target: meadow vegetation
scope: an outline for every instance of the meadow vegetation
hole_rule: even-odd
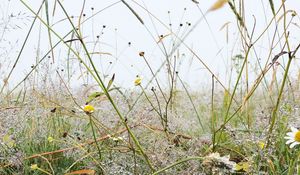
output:
[[[93,15],[87,18],[84,13],[88,8],[83,0],[82,10],[79,16],[73,16],[66,9],[62,0],[49,1],[43,0],[38,9],[33,9],[31,1],[19,0],[20,4],[27,8],[26,12],[3,17],[0,21],[0,41],[5,42],[5,33],[16,28],[22,28],[20,21],[30,26],[20,48],[8,47],[0,47],[0,61],[8,55],[11,50],[16,49],[19,55],[10,62],[3,60],[0,64],[0,150],[0,174],[6,175],[13,174],[46,174],[50,175],[71,174],[271,174],[300,174],[300,148],[299,116],[300,76],[297,67],[300,43],[299,38],[295,38],[299,32],[300,19],[297,14],[300,8],[287,6],[288,1],[282,0],[274,4],[273,0],[265,1],[266,20],[265,26],[257,31],[256,24],[246,22],[247,7],[245,0],[216,0],[204,13],[200,10],[200,19],[194,23],[179,24],[188,26],[182,35],[171,29],[169,24],[153,14],[140,1],[130,0],[115,1],[115,4],[124,5],[141,26],[149,25],[139,14],[135,8],[139,8],[153,20],[152,25],[161,25],[169,34],[154,36],[155,44],[163,54],[161,66],[157,68],[150,63],[150,54],[141,50],[135,54],[143,63],[149,74],[132,77],[132,88],[125,88],[116,83],[117,74],[104,72],[114,63],[99,65],[95,63],[94,55],[102,55],[112,57],[119,57],[115,54],[92,48],[86,38],[84,27],[86,21],[93,20]],[[206,16],[225,8],[226,13],[231,13],[234,17],[231,25],[238,29],[236,50],[227,59],[232,63],[228,69],[229,81],[223,83],[213,69],[184,41],[200,23],[206,21]],[[15,68],[23,58],[29,38],[35,25],[47,30],[47,42],[51,49],[38,53],[36,63],[19,83],[11,83]],[[210,75],[211,82],[201,90],[193,89],[181,74],[180,69],[185,69],[181,63],[180,51],[182,47],[195,60],[192,64],[200,64]],[[64,34],[58,33],[51,19],[58,10],[65,16],[62,22],[71,30]],[[260,40],[268,35],[269,39],[264,46],[267,57],[262,59],[257,51],[261,45]],[[49,68],[51,64],[60,59],[64,66],[54,71]],[[94,16],[111,7],[112,5],[99,10],[92,8]],[[58,57],[61,51],[56,49],[57,45],[65,49],[66,55]],[[194,1],[190,2],[200,9],[202,1]],[[74,86],[79,79],[85,81],[84,86]],[[97,45],[102,36],[95,36]],[[221,30],[227,29],[229,23],[225,23]],[[79,65],[77,70],[71,69],[75,65]],[[80,78],[72,78],[73,73]],[[162,73],[166,78],[159,78]]]

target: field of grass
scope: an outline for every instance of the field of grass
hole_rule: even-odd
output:
[[[270,0],[262,3],[266,16],[260,17],[247,11],[247,2],[243,0],[214,0],[205,11],[201,10],[201,1],[190,1],[199,11],[199,20],[192,23],[180,23],[178,31],[172,29],[171,25],[148,10],[143,1],[127,0],[115,1],[99,10],[85,6],[86,0],[82,0],[81,11],[75,13],[79,16],[72,16],[67,9],[71,9],[61,0],[41,0],[37,9],[35,3],[23,0],[19,2],[27,11],[0,18],[0,42],[5,43],[8,31],[20,30],[23,22],[27,27],[25,38],[18,40],[20,47],[14,48],[12,43],[0,47],[0,175],[32,175],[119,174],[239,174],[285,174],[289,175],[300,174],[300,119],[300,76],[298,62],[300,43],[299,33],[300,29],[300,6],[293,6],[284,0],[276,2]],[[140,73],[131,77],[132,81],[123,87],[117,81],[119,74],[126,74],[128,70],[110,71],[115,63],[111,61],[107,63],[95,61],[96,55],[103,59],[110,57],[118,60],[122,55],[115,49],[116,53],[106,52],[102,35],[95,35],[93,42],[89,40],[89,34],[86,29],[86,22],[92,21],[96,16],[116,4],[123,6],[137,22],[146,29],[154,40],[153,43],[160,53],[149,53],[142,50],[134,52],[135,56],[141,60]],[[202,23],[210,29],[208,17],[220,10],[232,15],[234,20],[219,27],[221,31],[226,30],[226,38],[230,37],[229,25],[236,30],[233,48],[227,59],[230,64],[224,66],[228,75],[227,82],[209,65],[187,41],[188,36]],[[36,49],[35,62],[19,82],[13,79],[14,74],[21,74],[15,69],[31,51],[26,50],[31,35],[35,35],[33,26],[39,26],[38,32],[44,31],[46,36],[40,33],[36,35],[41,48]],[[193,86],[181,72],[192,68],[183,59],[193,60],[189,64],[198,65],[207,73],[197,78],[206,77],[210,82],[198,88]],[[55,26],[55,13],[61,13],[64,18],[56,23],[63,23],[70,31],[63,33]],[[168,32],[164,35],[157,35],[149,29],[150,25],[157,30],[161,27]],[[152,63],[151,55],[161,55],[160,62]],[[262,17],[265,21],[263,28],[255,25]],[[10,60],[6,59],[13,50],[18,54]],[[151,20],[147,22],[141,12],[145,13]],[[92,15],[86,17],[86,10],[92,10]],[[7,6],[0,6],[3,12],[11,7]],[[41,47],[45,42],[49,46],[48,50]],[[216,50],[214,54],[218,56],[222,49]],[[56,64],[60,64],[56,70],[51,67]],[[102,25],[102,33],[108,26]],[[179,31],[183,25],[187,26],[183,31]],[[214,38],[216,43],[220,38]],[[259,52],[263,46],[263,53]]]

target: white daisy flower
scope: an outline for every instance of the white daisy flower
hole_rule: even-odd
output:
[[[291,127],[291,132],[288,132],[284,138],[287,139],[286,143],[287,145],[290,144],[290,148],[292,148],[297,145],[300,144],[300,132],[297,128],[293,127]]]

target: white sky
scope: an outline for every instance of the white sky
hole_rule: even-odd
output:
[[[120,2],[97,14],[82,25],[82,34],[90,52],[103,52],[108,53],[112,55],[93,55],[93,59],[101,75],[108,75],[106,82],[115,72],[116,76],[115,84],[124,87],[133,88],[133,81],[136,75],[144,77],[144,82],[148,80],[151,73],[142,58],[138,56],[139,51],[143,51],[153,70],[157,70],[165,58],[161,50],[162,44],[156,44],[159,35],[166,35],[171,32],[140,7],[137,3],[147,9],[166,25],[171,24],[172,31],[179,36],[190,30],[197,20],[201,18],[201,10],[204,14],[215,1],[200,0],[199,8],[190,0],[126,0],[144,21],[143,26],[124,4]],[[237,26],[235,17],[227,4],[224,8],[206,15],[207,23],[204,19],[188,37],[185,42],[209,67],[220,79],[226,86],[229,81],[229,72],[232,64],[231,57],[237,54],[243,54]],[[28,31],[34,16],[19,0],[1,0],[0,11],[0,44],[0,79],[5,78],[12,67]],[[45,54],[50,48],[47,29],[44,25],[37,21],[10,81],[10,88],[14,87],[31,70],[31,66]],[[211,76],[204,67],[186,47],[182,46],[175,53],[181,57],[176,61],[182,63],[177,68],[179,75],[190,87],[195,89],[202,88],[210,84]],[[245,2],[246,14],[246,24],[249,30],[252,30],[255,17],[256,21],[254,36],[255,40],[273,17],[267,0],[250,0]],[[67,82],[67,47],[62,43],[54,50],[55,56],[55,64],[48,64],[53,60],[46,58],[38,70],[38,75],[42,77],[47,71],[53,78],[57,76],[55,69],[59,71]],[[264,65],[269,53],[270,41],[274,33],[275,27],[273,23],[268,31],[255,46],[255,50]],[[85,20],[102,9],[118,1],[114,0],[87,0],[84,8]],[[87,82],[79,74],[86,71],[83,67],[81,69],[76,59],[71,59],[71,84],[77,86]],[[70,16],[78,17],[82,8],[83,0],[64,0],[63,4]],[[293,49],[300,41],[300,21],[297,15],[293,21],[296,25],[291,23],[290,30],[291,44]],[[62,37],[72,29],[68,21],[64,19],[52,28]],[[252,51],[249,58],[251,64],[250,75],[253,80],[257,75],[257,57]],[[66,18],[58,4],[54,16],[50,15],[50,23],[53,24]],[[287,0],[287,10],[295,10],[300,15],[300,0]],[[166,48],[169,52],[176,37],[169,35],[163,41]],[[30,1],[25,2],[36,12],[42,1],[38,0]],[[165,69],[162,70],[158,77],[163,86],[167,88]],[[7,22],[9,14],[17,15],[19,12],[24,13],[23,17],[28,16],[25,20],[12,18]],[[229,21],[228,44],[226,40],[226,31],[220,28]],[[84,57],[79,42],[74,42],[75,49],[80,49],[80,54]],[[50,14],[52,14],[54,0],[49,0]],[[272,53],[272,57],[280,52],[279,44]],[[3,26],[9,22],[10,26],[3,33]],[[45,8],[42,9],[41,16],[45,20]],[[58,40],[52,33],[52,38],[54,45]],[[298,70],[298,61],[291,68]],[[282,25],[279,29],[279,34],[282,34]],[[276,11],[280,4],[275,4]],[[96,35],[101,35],[98,42]],[[133,43],[128,48],[128,42]],[[73,20],[77,24],[78,18]],[[289,13],[288,20],[292,17]],[[0,87],[4,84],[1,80]],[[275,37],[276,43],[279,37]],[[186,22],[191,23],[189,27]],[[106,28],[102,29],[104,24]],[[182,22],[183,26],[179,27]]]

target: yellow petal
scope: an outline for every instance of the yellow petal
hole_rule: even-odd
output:
[[[7,143],[7,146],[10,148],[16,147],[16,144],[14,140],[11,140],[11,141]]]
[[[85,105],[83,109],[85,111],[83,112],[89,113],[93,113],[95,109],[92,105]]]
[[[10,135],[6,134],[7,135],[4,135],[2,139],[5,144],[10,148],[16,147],[16,145],[15,141],[11,139]]]
[[[4,143],[6,143],[10,141],[10,137],[7,133],[6,135],[4,135],[3,139],[2,139]]]
[[[239,163],[235,165],[235,171],[239,171],[243,169],[243,167],[239,164],[241,163]]]
[[[244,162],[243,165],[243,169],[245,172],[249,172],[250,166],[251,165],[247,162]]]
[[[37,164],[33,164],[29,167],[33,170],[34,170],[38,169],[38,165]]]
[[[265,143],[261,141],[260,142],[259,140],[258,145],[260,148],[260,149],[264,149],[265,145]]]
[[[139,86],[141,83],[142,79],[139,77],[137,77],[134,82],[135,86]]]
[[[240,170],[247,172],[249,172],[250,168],[250,166],[249,162],[240,162],[236,164],[235,167],[235,171],[242,171]]]
[[[53,142],[54,140],[54,138],[50,136],[47,138],[47,139],[49,143]]]

